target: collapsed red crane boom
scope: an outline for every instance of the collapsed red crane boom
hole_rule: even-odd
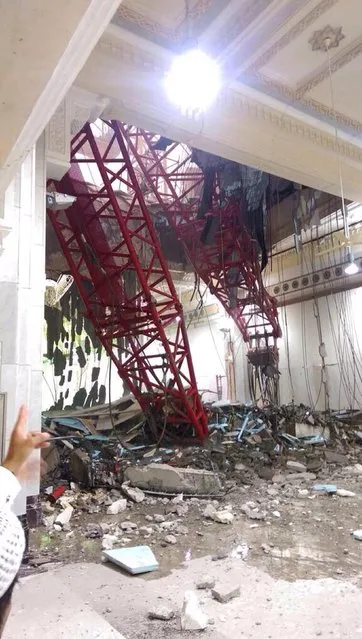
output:
[[[191,262],[200,277],[218,299],[239,328],[244,340],[249,346],[249,358],[256,362],[262,350],[266,350],[277,358],[277,339],[281,336],[276,301],[266,290],[263,284],[256,243],[251,236],[241,218],[240,203],[236,198],[230,197],[221,202],[220,189],[214,188],[212,204],[207,213],[211,229],[214,224],[211,240],[203,241],[202,236],[206,218],[200,220],[198,214],[204,181],[204,173],[192,160],[192,151],[185,145],[166,140],[165,148],[160,148],[158,136],[128,125],[118,123],[119,130],[126,141],[132,161],[142,182],[148,185],[148,204],[157,204],[182,243]]]
[[[73,138],[71,152],[71,169],[56,187],[59,192],[76,196],[76,202],[66,210],[48,210],[49,216],[82,298],[88,315],[94,324],[97,335],[120,374],[149,417],[162,413],[166,422],[192,425],[201,441],[208,435],[207,419],[198,392],[182,309],[149,212],[128,146],[119,124],[112,121],[105,124],[104,136],[96,137],[94,127],[88,124]]]

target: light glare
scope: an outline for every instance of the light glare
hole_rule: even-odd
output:
[[[209,107],[216,98],[221,86],[221,76],[218,64],[204,52],[198,49],[192,49],[174,59],[170,70],[165,79],[165,87],[170,101],[179,107],[183,113],[196,114],[203,112]]]
[[[350,275],[354,275],[358,273],[359,271],[358,265],[353,261],[345,268],[345,274]]]

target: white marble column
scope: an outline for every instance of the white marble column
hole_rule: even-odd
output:
[[[0,393],[5,394],[5,433],[3,445],[6,450],[10,434],[20,405],[24,402],[29,408],[29,429],[39,429],[41,420],[42,356],[43,323],[44,311],[45,257],[45,193],[46,189],[45,170],[44,135],[27,156],[18,173],[8,188],[2,201],[0,209]],[[35,477],[25,485],[16,503],[16,513],[20,515],[26,512],[26,497],[37,495],[39,491],[39,478]],[[1,234],[1,228],[6,229]]]

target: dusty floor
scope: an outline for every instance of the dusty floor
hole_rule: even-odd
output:
[[[55,639],[66,637],[117,637],[116,630],[127,639],[198,636],[194,633],[181,632],[179,617],[184,593],[206,574],[218,580],[241,585],[241,596],[227,604],[220,604],[212,599],[210,592],[199,592],[204,609],[211,619],[210,627],[201,635],[207,638],[284,638],[307,639],[319,636],[347,639],[362,637],[362,543],[353,539],[351,532],[362,527],[362,469],[358,467],[328,469],[328,475],[317,478],[356,493],[353,497],[329,496],[312,491],[316,481],[288,478],[276,483],[259,480],[250,486],[238,485],[230,491],[221,506],[232,506],[234,521],[230,526],[217,523],[204,518],[205,500],[187,500],[183,514],[177,514],[171,500],[148,500],[140,504],[132,504],[118,516],[76,511],[71,521],[70,531],[51,532],[41,528],[32,539],[35,562],[60,561],[47,572],[27,578],[17,593],[13,614],[5,639],[32,639],[41,635]],[[138,525],[132,533],[123,533],[123,545],[149,544],[160,562],[160,570],[145,577],[130,577],[101,562],[101,540],[84,538],[88,525],[99,522],[112,528],[127,520]],[[150,622],[147,613],[157,604],[171,606],[177,616],[171,622]],[[262,519],[252,519],[243,512],[245,504],[252,501]],[[171,526],[171,530],[162,530],[150,518],[161,514]],[[248,547],[247,557],[242,559],[235,551],[242,544]],[[175,545],[168,545],[164,539],[171,533],[177,538]],[[48,614],[39,615],[39,609],[55,611],[50,620]],[[69,618],[74,620],[73,632],[69,632]],[[153,528],[151,535],[142,530],[144,526]],[[96,631],[97,623],[106,625]],[[78,625],[79,609],[83,613]]]

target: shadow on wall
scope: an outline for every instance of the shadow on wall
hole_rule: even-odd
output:
[[[125,389],[112,363],[110,372],[110,361],[95,333],[93,325],[85,315],[84,306],[74,285],[60,301],[60,309],[45,306],[45,352],[43,356],[43,410],[82,407],[86,408],[99,404],[107,403],[110,395],[112,400],[119,398],[124,394]]]

